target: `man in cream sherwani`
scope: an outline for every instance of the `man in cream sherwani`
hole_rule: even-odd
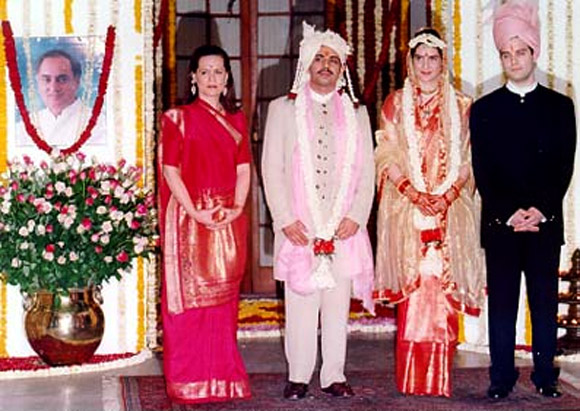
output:
[[[339,35],[330,31],[320,32],[303,22],[304,33],[295,80],[290,95],[276,99],[270,104],[267,118],[262,166],[266,197],[273,219],[275,235],[274,277],[285,282],[285,307],[286,317],[285,352],[289,367],[289,379],[284,391],[284,398],[297,400],[305,397],[317,357],[317,334],[320,317],[322,361],[319,384],[324,392],[335,397],[350,397],[354,394],[345,377],[344,370],[346,356],[347,324],[351,295],[362,300],[365,307],[372,312],[373,259],[366,226],[373,198],[374,186],[372,139],[368,116],[365,107],[358,107],[358,102],[353,95],[346,65],[349,46]]]

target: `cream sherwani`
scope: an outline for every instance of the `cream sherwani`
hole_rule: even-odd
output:
[[[344,368],[346,353],[347,325],[351,292],[349,273],[341,272],[341,264],[334,263],[332,275],[337,285],[333,289],[318,291],[305,295],[294,292],[286,282],[285,289],[286,327],[285,348],[289,369],[289,381],[308,384],[314,370],[317,352],[317,334],[320,314],[322,362],[320,377],[321,388],[328,387],[332,382],[345,382]],[[282,97],[270,102],[266,126],[262,167],[266,199],[272,215],[275,235],[274,274],[276,279],[281,280],[277,268],[277,255],[283,242],[287,241],[281,229],[299,220],[293,210],[293,162],[297,147],[297,130],[294,100]],[[314,182],[322,214],[328,216],[332,207],[335,192],[338,188],[342,167],[337,162],[337,153],[334,142],[336,120],[333,105],[324,100],[324,95],[312,100],[312,118],[314,129],[314,140],[311,145],[312,151],[310,160],[314,170]],[[362,165],[352,205],[345,216],[359,224],[359,229],[365,230],[373,199],[374,189],[374,166],[371,131],[367,112],[363,106],[355,111],[361,140]],[[308,228],[309,237],[313,232],[311,221],[302,221]],[[334,259],[340,262],[340,254]]]

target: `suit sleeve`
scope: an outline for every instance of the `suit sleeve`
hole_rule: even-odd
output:
[[[274,229],[277,230],[287,226],[297,220],[291,208],[291,200],[288,196],[288,188],[284,186],[289,179],[287,175],[293,171],[286,168],[285,159],[285,129],[284,124],[288,121],[288,112],[284,117],[283,100],[274,100],[269,106],[265,129],[264,142],[262,157],[262,173],[266,200],[272,216]]]
[[[353,203],[347,215],[347,217],[359,224],[360,227],[366,227],[373,201],[375,178],[373,152],[372,136],[368,114],[366,108],[361,106],[358,110],[357,117],[357,121],[361,136],[362,162],[361,166],[362,168],[360,177],[354,195]]]
[[[484,203],[489,205],[488,209],[491,217],[505,223],[513,214],[517,210],[518,206],[513,197],[507,193],[502,191],[502,185],[498,183],[500,177],[494,170],[497,168],[494,163],[496,156],[495,149],[493,140],[494,130],[488,128],[492,121],[487,121],[485,107],[477,102],[472,105],[470,113],[469,125],[471,144],[471,152],[473,173],[477,190],[478,190]]]
[[[546,190],[541,197],[537,198],[537,207],[544,215],[548,220],[552,219],[555,215],[559,215],[566,192],[572,179],[575,155],[576,143],[576,120],[574,110],[574,104],[570,98],[566,97],[561,99],[561,104],[557,105],[557,109],[558,117],[555,123],[559,125],[554,130],[559,135],[552,135],[550,140],[558,144],[558,151],[556,160],[551,164],[550,169],[545,171],[547,180],[543,183]]]

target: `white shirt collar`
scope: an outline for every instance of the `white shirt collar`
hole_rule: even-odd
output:
[[[329,102],[333,96],[335,92],[335,91],[323,95],[316,92],[310,88],[311,95],[314,101],[315,101],[320,104],[325,104]]]
[[[506,85],[507,89],[513,93],[517,94],[521,97],[523,97],[528,93],[534,90],[535,90],[538,85],[538,82],[536,81],[529,85],[523,86],[519,86],[508,80],[507,84]]]

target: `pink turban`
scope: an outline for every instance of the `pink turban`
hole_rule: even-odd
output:
[[[540,53],[540,31],[538,13],[538,9],[536,5],[525,1],[508,0],[506,3],[499,7],[494,16],[493,35],[497,49],[501,51],[509,40],[514,37],[518,37],[524,42],[532,48],[534,60],[537,60]]]

